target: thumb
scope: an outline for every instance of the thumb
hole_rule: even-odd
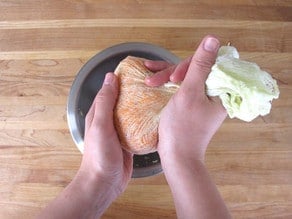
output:
[[[86,127],[88,128],[91,126],[105,127],[108,124],[113,124],[113,111],[116,101],[118,94],[118,82],[116,76],[112,73],[107,73],[104,80],[102,87],[97,94],[91,107],[86,117]]]
[[[205,82],[208,76],[215,61],[220,44],[218,39],[214,37],[209,35],[204,38],[191,59],[185,78],[182,84],[181,88],[188,90],[196,91],[202,94],[205,94]]]

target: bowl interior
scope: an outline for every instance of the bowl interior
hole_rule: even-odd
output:
[[[69,96],[67,113],[69,126],[72,137],[80,151],[83,152],[83,143],[85,124],[85,117],[97,93],[101,87],[106,73],[109,72],[113,72],[121,60],[130,55],[153,60],[163,60],[174,63],[177,63],[179,60],[176,56],[164,49],[151,44],[139,43],[124,43],[109,48],[96,55],[84,65],[77,75],[72,85]],[[154,152],[146,155],[134,155],[133,173],[132,177],[143,177],[153,175],[161,172],[162,170],[158,153]]]

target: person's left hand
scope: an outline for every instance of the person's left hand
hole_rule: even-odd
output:
[[[133,155],[122,149],[113,122],[113,111],[118,94],[118,81],[116,77],[113,73],[108,73],[106,76],[102,87],[96,96],[92,105],[86,117],[85,124],[84,153],[80,169],[81,172],[86,173],[91,177],[106,184],[107,189],[113,189],[116,197],[124,191],[131,177],[133,166]]]

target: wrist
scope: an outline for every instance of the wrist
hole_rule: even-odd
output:
[[[161,162],[164,172],[168,173],[170,169],[171,172],[180,172],[183,170],[194,170],[194,168],[199,167],[205,166],[204,158],[200,156],[199,157],[190,155],[174,154],[173,155],[167,156],[163,156],[163,158],[161,158]]]
[[[164,144],[163,146],[160,144],[158,148],[158,152],[160,156],[161,162],[163,167],[167,168],[167,167],[175,165],[187,165],[192,163],[196,163],[198,162],[204,164],[205,158],[205,153],[207,146],[205,147],[198,146],[190,144],[182,144],[176,143],[178,144]]]
[[[84,206],[83,208],[85,212],[88,212],[88,218],[92,214],[96,215],[93,217],[101,216],[104,212],[117,197],[117,195],[111,185],[105,180],[97,175],[91,174],[85,171],[79,170],[75,177],[70,184],[70,188],[74,194],[76,192],[76,196],[79,200],[78,202]]]
[[[81,169],[79,169],[74,179],[72,180],[77,184],[75,185],[79,185],[80,189],[85,191],[85,193],[90,194],[94,197],[96,197],[96,194],[106,193],[106,194],[110,199],[111,197],[114,199],[120,194],[115,194],[114,186],[112,184],[109,180],[105,178],[102,174],[92,173],[89,171],[85,171]]]

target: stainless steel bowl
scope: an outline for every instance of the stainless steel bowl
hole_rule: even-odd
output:
[[[136,42],[130,42],[116,45],[106,49],[97,54],[88,61],[81,69],[77,75],[72,85],[68,99],[67,110],[67,116],[69,128],[73,139],[79,150],[83,153],[84,145],[83,139],[84,135],[85,117],[97,93],[101,87],[106,73],[109,72],[113,72],[120,61],[129,55],[140,57],[153,60],[164,60],[175,64],[179,62],[179,58],[165,49],[152,44]],[[150,176],[162,172],[162,170],[159,156],[157,152],[144,155],[134,155],[133,173],[132,176],[134,178]]]

